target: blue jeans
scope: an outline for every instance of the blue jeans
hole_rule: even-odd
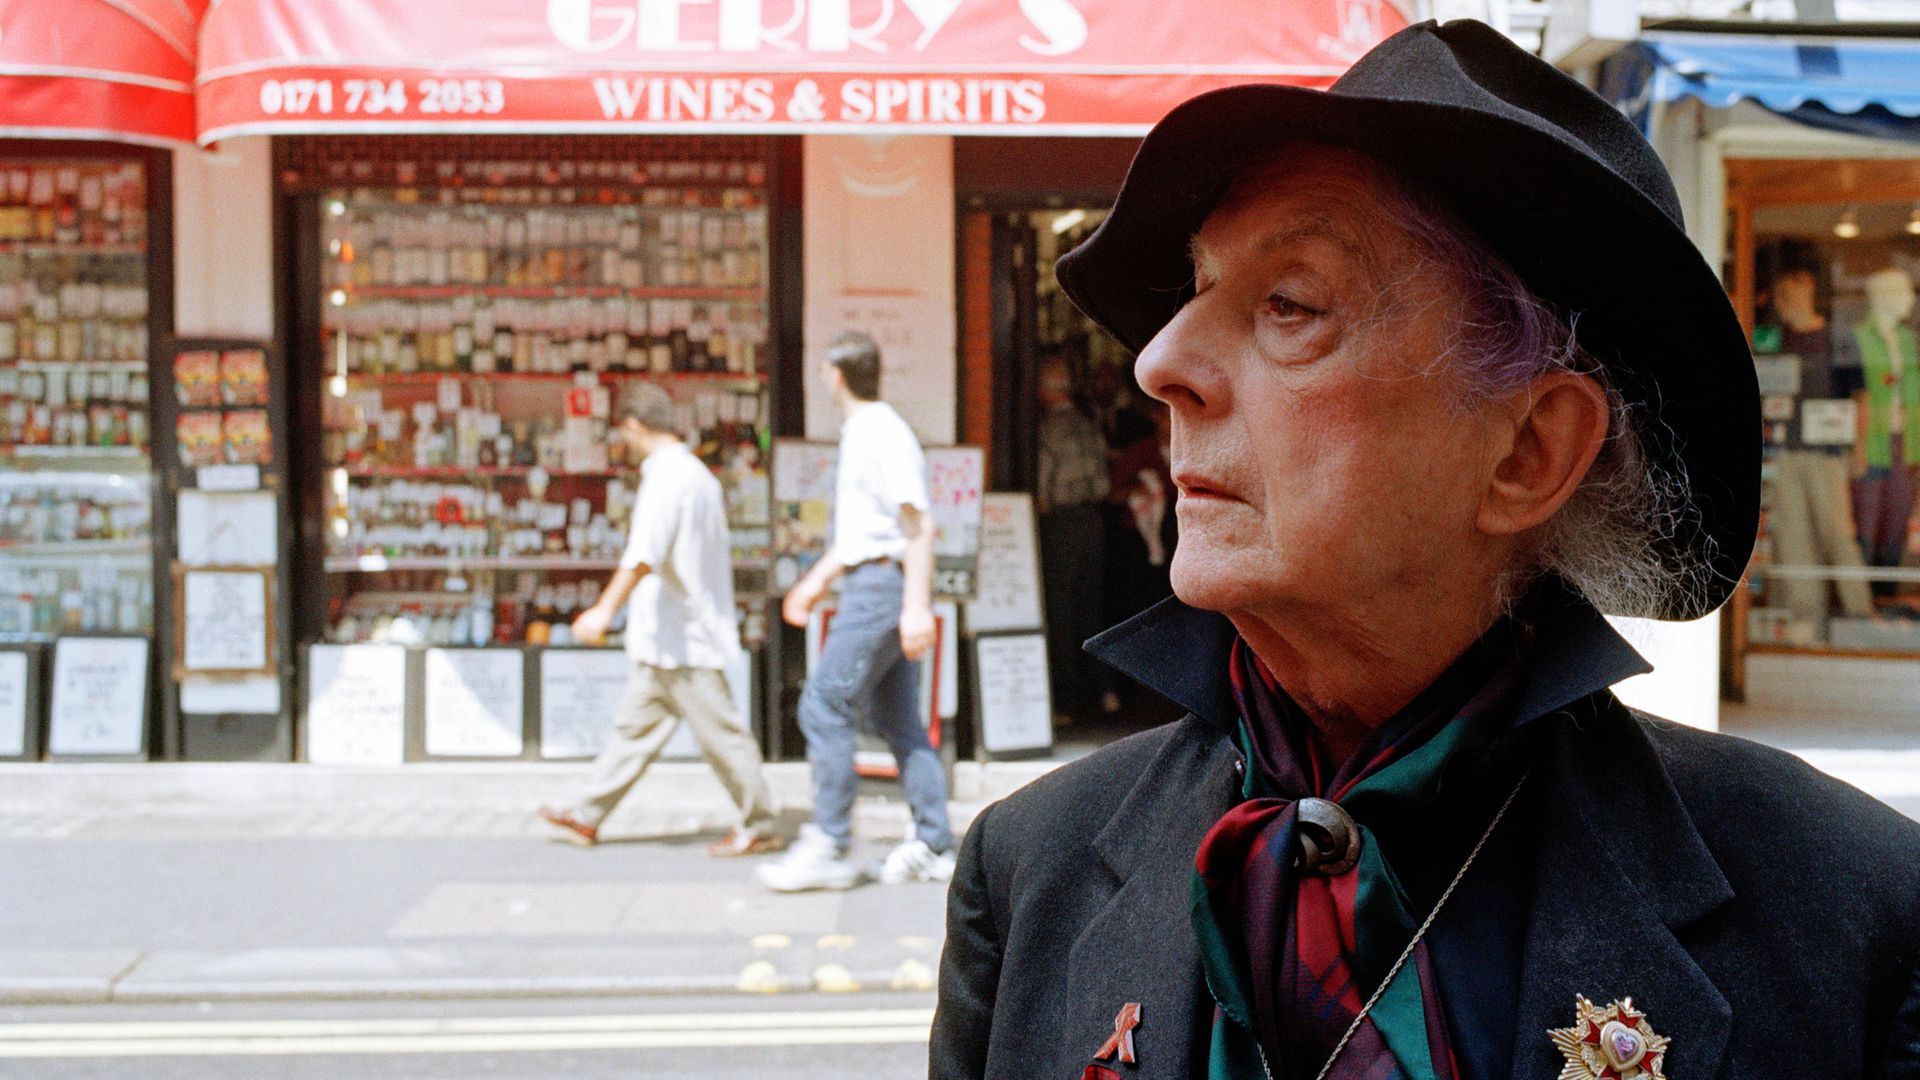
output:
[[[838,605],[821,654],[802,691],[798,711],[811,768],[816,824],[844,850],[851,842],[850,814],[857,788],[854,760],[856,734],[864,717],[893,752],[918,837],[937,852],[952,847],[943,765],[921,722],[918,695],[919,664],[903,657],[899,637],[903,584],[902,568],[891,562],[873,562],[854,567],[842,576]]]

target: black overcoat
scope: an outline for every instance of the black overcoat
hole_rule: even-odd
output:
[[[1524,692],[1539,729],[1527,807],[1534,844],[1516,1015],[1511,1017],[1512,1080],[1554,1080],[1564,1063],[1545,1031],[1573,1023],[1576,993],[1603,1005],[1628,995],[1671,1044],[1664,1073],[1674,1080],[1877,1077],[1920,1080],[1920,825],[1788,754],[1734,737],[1705,733],[1628,710],[1605,688],[1618,678],[1623,644],[1592,611],[1538,650],[1553,675]],[[1184,719],[1124,740],[1051,773],[980,814],[965,838],[951,892],[930,1070],[935,1080],[1077,1080],[1110,1033],[1121,1004],[1142,1003],[1136,1065],[1108,1065],[1141,1080],[1202,1077],[1211,1009],[1188,916],[1193,857],[1205,832],[1235,801],[1239,787],[1225,659],[1230,623],[1170,601],[1092,642],[1095,652],[1190,711]],[[1465,894],[1443,919],[1477,916]]]

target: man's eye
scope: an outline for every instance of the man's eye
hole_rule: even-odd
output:
[[[1275,292],[1268,297],[1266,303],[1267,311],[1283,319],[1312,317],[1322,313],[1303,304],[1282,293]]]

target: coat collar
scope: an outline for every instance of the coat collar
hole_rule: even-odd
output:
[[[1605,689],[1651,667],[1591,606],[1562,590],[1535,611],[1536,637],[1514,724],[1553,719],[1540,729],[1528,801],[1540,826],[1513,1044],[1513,1078],[1556,1074],[1563,1064],[1545,1032],[1573,1023],[1576,993],[1603,1005],[1630,995],[1657,1032],[1672,1038],[1667,1075],[1717,1075],[1732,1015],[1725,999],[1681,944],[1680,935],[1733,898],[1731,887],[1699,834],[1640,723]],[[1226,671],[1234,630],[1224,617],[1169,600],[1088,642],[1087,650],[1192,713],[1135,785],[1093,844],[1116,883],[1109,900],[1073,946],[1070,1040],[1101,1037],[1119,1005],[1147,998],[1159,1012],[1146,1015],[1140,1033],[1141,1077],[1183,1076],[1206,1039],[1197,949],[1186,931],[1191,863],[1201,837],[1237,799],[1236,750],[1226,737],[1237,720]],[[1191,1040],[1165,1040],[1154,1021],[1176,1016]]]
[[[1223,615],[1190,607],[1171,597],[1086,642],[1088,652],[1200,718],[1231,732],[1238,721],[1226,671],[1236,630]],[[1536,632],[1514,719],[1515,726],[1549,715],[1632,676],[1652,671],[1652,666],[1587,602],[1551,578],[1529,593],[1528,612]]]

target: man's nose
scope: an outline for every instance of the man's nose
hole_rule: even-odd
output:
[[[1135,365],[1135,377],[1144,393],[1171,406],[1175,413],[1216,408],[1224,403],[1226,388],[1220,359],[1229,351],[1221,338],[1222,328],[1216,302],[1204,294],[1186,303],[1141,351]]]

